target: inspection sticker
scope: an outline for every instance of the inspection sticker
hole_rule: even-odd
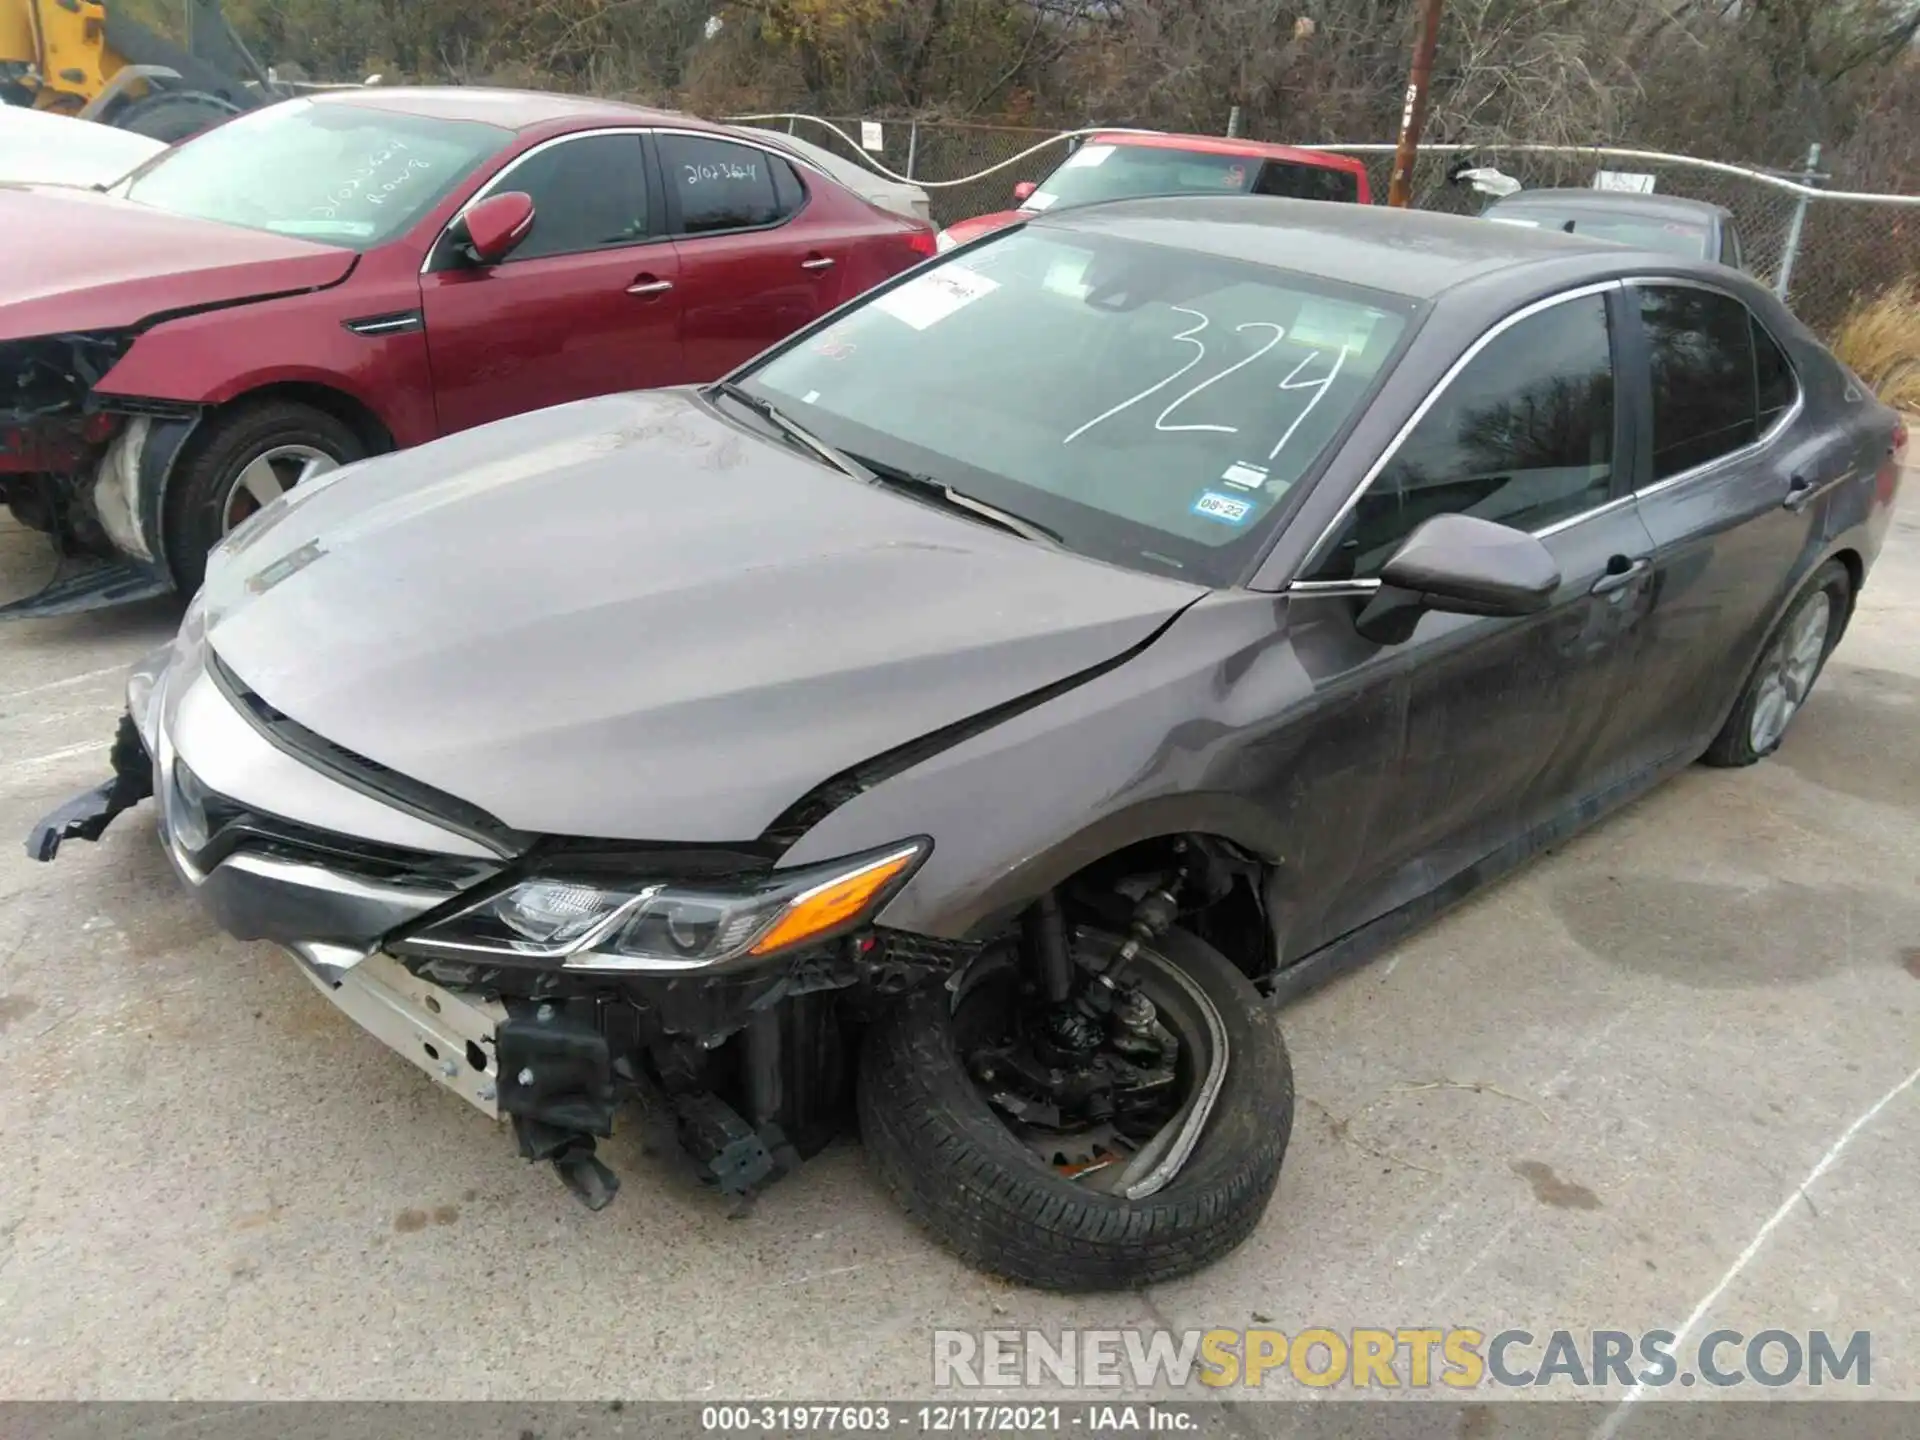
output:
[[[1212,491],[1206,491],[1196,500],[1190,509],[1194,514],[1235,526],[1243,524],[1253,511],[1254,505],[1250,500],[1238,498]]]
[[[1245,462],[1233,462],[1226,470],[1221,477],[1224,483],[1240,489],[1255,490],[1262,488],[1267,481],[1268,473],[1265,468]]]
[[[883,295],[874,302],[875,307],[917,330],[924,330],[1000,287],[998,281],[962,265],[948,265],[916,278]]]

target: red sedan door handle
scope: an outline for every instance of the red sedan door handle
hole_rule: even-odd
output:
[[[659,278],[648,272],[643,272],[627,288],[627,294],[642,297],[649,297],[663,294],[673,289],[673,282]]]
[[[833,267],[835,263],[834,259],[817,254],[811,254],[800,263],[802,269],[815,272],[825,271]]]

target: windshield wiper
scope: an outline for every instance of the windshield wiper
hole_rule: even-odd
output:
[[[876,482],[888,485],[994,525],[1029,540],[1056,545],[1065,545],[1058,533],[1033,521],[1007,511],[959,491],[931,477],[877,462],[868,457],[849,457],[868,470]]]
[[[872,469],[813,434],[774,405],[732,381],[722,380],[712,384],[708,390],[727,396],[852,478],[872,483],[879,478]]]

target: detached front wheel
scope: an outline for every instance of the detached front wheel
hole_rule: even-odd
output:
[[[1082,1291],[1132,1288],[1189,1274],[1228,1253],[1253,1231],[1274,1192],[1291,1130],[1294,1100],[1290,1062],[1273,1009],[1225,955],[1176,929],[1139,953],[1126,972],[1127,984],[1149,1000],[1159,1030],[1131,1038],[1117,1025],[1118,1054],[1106,1048],[1076,1066],[1030,1034],[1036,999],[1013,960],[985,958],[954,987],[930,986],[908,995],[868,1033],[857,1094],[862,1136],[886,1189],[912,1218],[957,1255],[981,1269],[1039,1288]],[[1075,957],[1084,968],[1101,968],[1120,944],[1112,935],[1081,929],[1074,937]]]

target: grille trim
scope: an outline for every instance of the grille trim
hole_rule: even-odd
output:
[[[474,841],[506,860],[526,852],[536,837],[513,829],[480,808],[404,775],[323,738],[281,712],[232,674],[209,646],[206,657],[207,673],[221,694],[262,737],[285,754],[376,801]]]

